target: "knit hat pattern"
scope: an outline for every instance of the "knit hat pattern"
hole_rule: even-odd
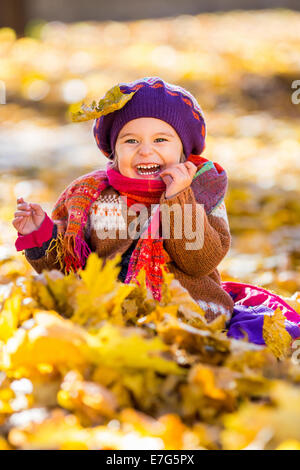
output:
[[[199,155],[203,152],[205,145],[206,126],[202,109],[194,96],[182,87],[170,84],[159,77],[147,77],[128,83],[119,83],[120,91],[125,94],[135,92],[131,99],[127,102],[123,108],[95,119],[93,130],[94,137],[99,148],[104,155],[109,158],[113,158],[116,141],[119,133],[126,123],[132,120],[143,117],[150,117],[159,119],[165,121],[175,129],[181,140],[186,158],[191,154]]]

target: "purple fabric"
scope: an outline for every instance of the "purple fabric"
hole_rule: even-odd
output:
[[[205,137],[206,131],[205,122],[202,110],[199,104],[193,95],[183,88],[168,83],[158,77],[147,77],[128,83],[119,83],[121,92],[127,94],[135,91],[134,95],[126,104],[123,108],[96,119],[94,124],[93,131],[97,144],[101,151],[108,157],[113,153],[118,134],[125,124],[131,120],[143,117],[151,117],[163,120],[169,124],[175,129],[181,140],[183,145],[183,150],[186,158],[191,154],[200,155],[203,151],[205,147]]]
[[[232,337],[236,339],[243,339],[245,335],[244,332],[248,335],[248,340],[253,343],[262,345],[265,344],[262,334],[263,323],[264,317],[264,313],[269,314],[269,309],[262,307],[256,307],[256,311],[248,307],[242,305],[234,306],[232,317],[229,323],[228,328],[227,336]]]
[[[229,323],[228,328],[227,336],[237,339],[244,339],[244,331],[248,336],[248,340],[253,343],[260,345],[265,345],[262,332],[263,332],[264,315],[272,315],[274,312],[270,308],[262,306],[253,307],[249,307],[242,305],[235,305],[233,312],[232,317]],[[286,320],[285,325],[286,329],[293,339],[300,337],[300,327]]]
[[[282,299],[277,295],[265,289],[254,285],[232,282],[223,282],[222,286],[231,296],[234,301],[234,307],[232,317],[228,323],[228,336],[237,339],[243,339],[246,333],[250,342],[260,345],[265,345],[263,337],[263,324],[265,315],[272,315],[277,308],[280,308],[285,316],[285,328],[294,340],[300,336],[300,315]]]

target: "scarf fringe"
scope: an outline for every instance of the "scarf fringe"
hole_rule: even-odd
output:
[[[65,273],[64,264],[64,260],[65,256],[64,251],[64,244],[63,235],[58,233],[57,238],[52,239],[49,246],[46,251],[46,256],[48,257],[50,253],[54,250],[55,250],[56,254],[55,263],[59,263],[60,269],[61,270]]]
[[[56,239],[52,240],[46,252],[47,257],[54,249],[56,251],[56,255],[55,262],[58,262],[61,270],[66,274],[71,272],[75,272],[79,269],[84,268],[86,261],[88,257],[91,252],[90,248],[84,239],[79,235],[68,234],[66,235],[59,233]]]
[[[151,292],[154,299],[160,301],[162,294],[163,274],[162,270],[169,272],[166,263],[170,261],[170,259],[164,249],[160,239],[154,240],[150,238],[146,239],[140,239],[130,259],[126,278],[124,283],[128,284],[133,282],[140,286],[140,284],[137,279],[139,273],[143,268],[146,273],[145,279],[146,281],[146,286]]]

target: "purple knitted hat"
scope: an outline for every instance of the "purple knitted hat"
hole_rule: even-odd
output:
[[[117,138],[120,131],[128,121],[142,117],[151,117],[163,120],[172,126],[176,131],[182,141],[183,149],[186,159],[191,154],[199,155],[203,152],[205,145],[206,126],[202,110],[195,97],[182,87],[170,84],[158,77],[148,77],[128,83],[119,83],[121,93],[128,94],[134,91],[136,92],[123,108],[95,119],[93,131],[99,149],[109,158],[113,158],[113,154]]]

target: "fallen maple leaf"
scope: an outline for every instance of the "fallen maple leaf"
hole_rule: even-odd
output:
[[[277,308],[272,316],[264,316],[263,331],[263,337],[267,347],[270,349],[277,358],[282,359],[288,356],[292,339],[290,335],[286,330],[285,325],[285,318],[283,314],[279,308]]]

